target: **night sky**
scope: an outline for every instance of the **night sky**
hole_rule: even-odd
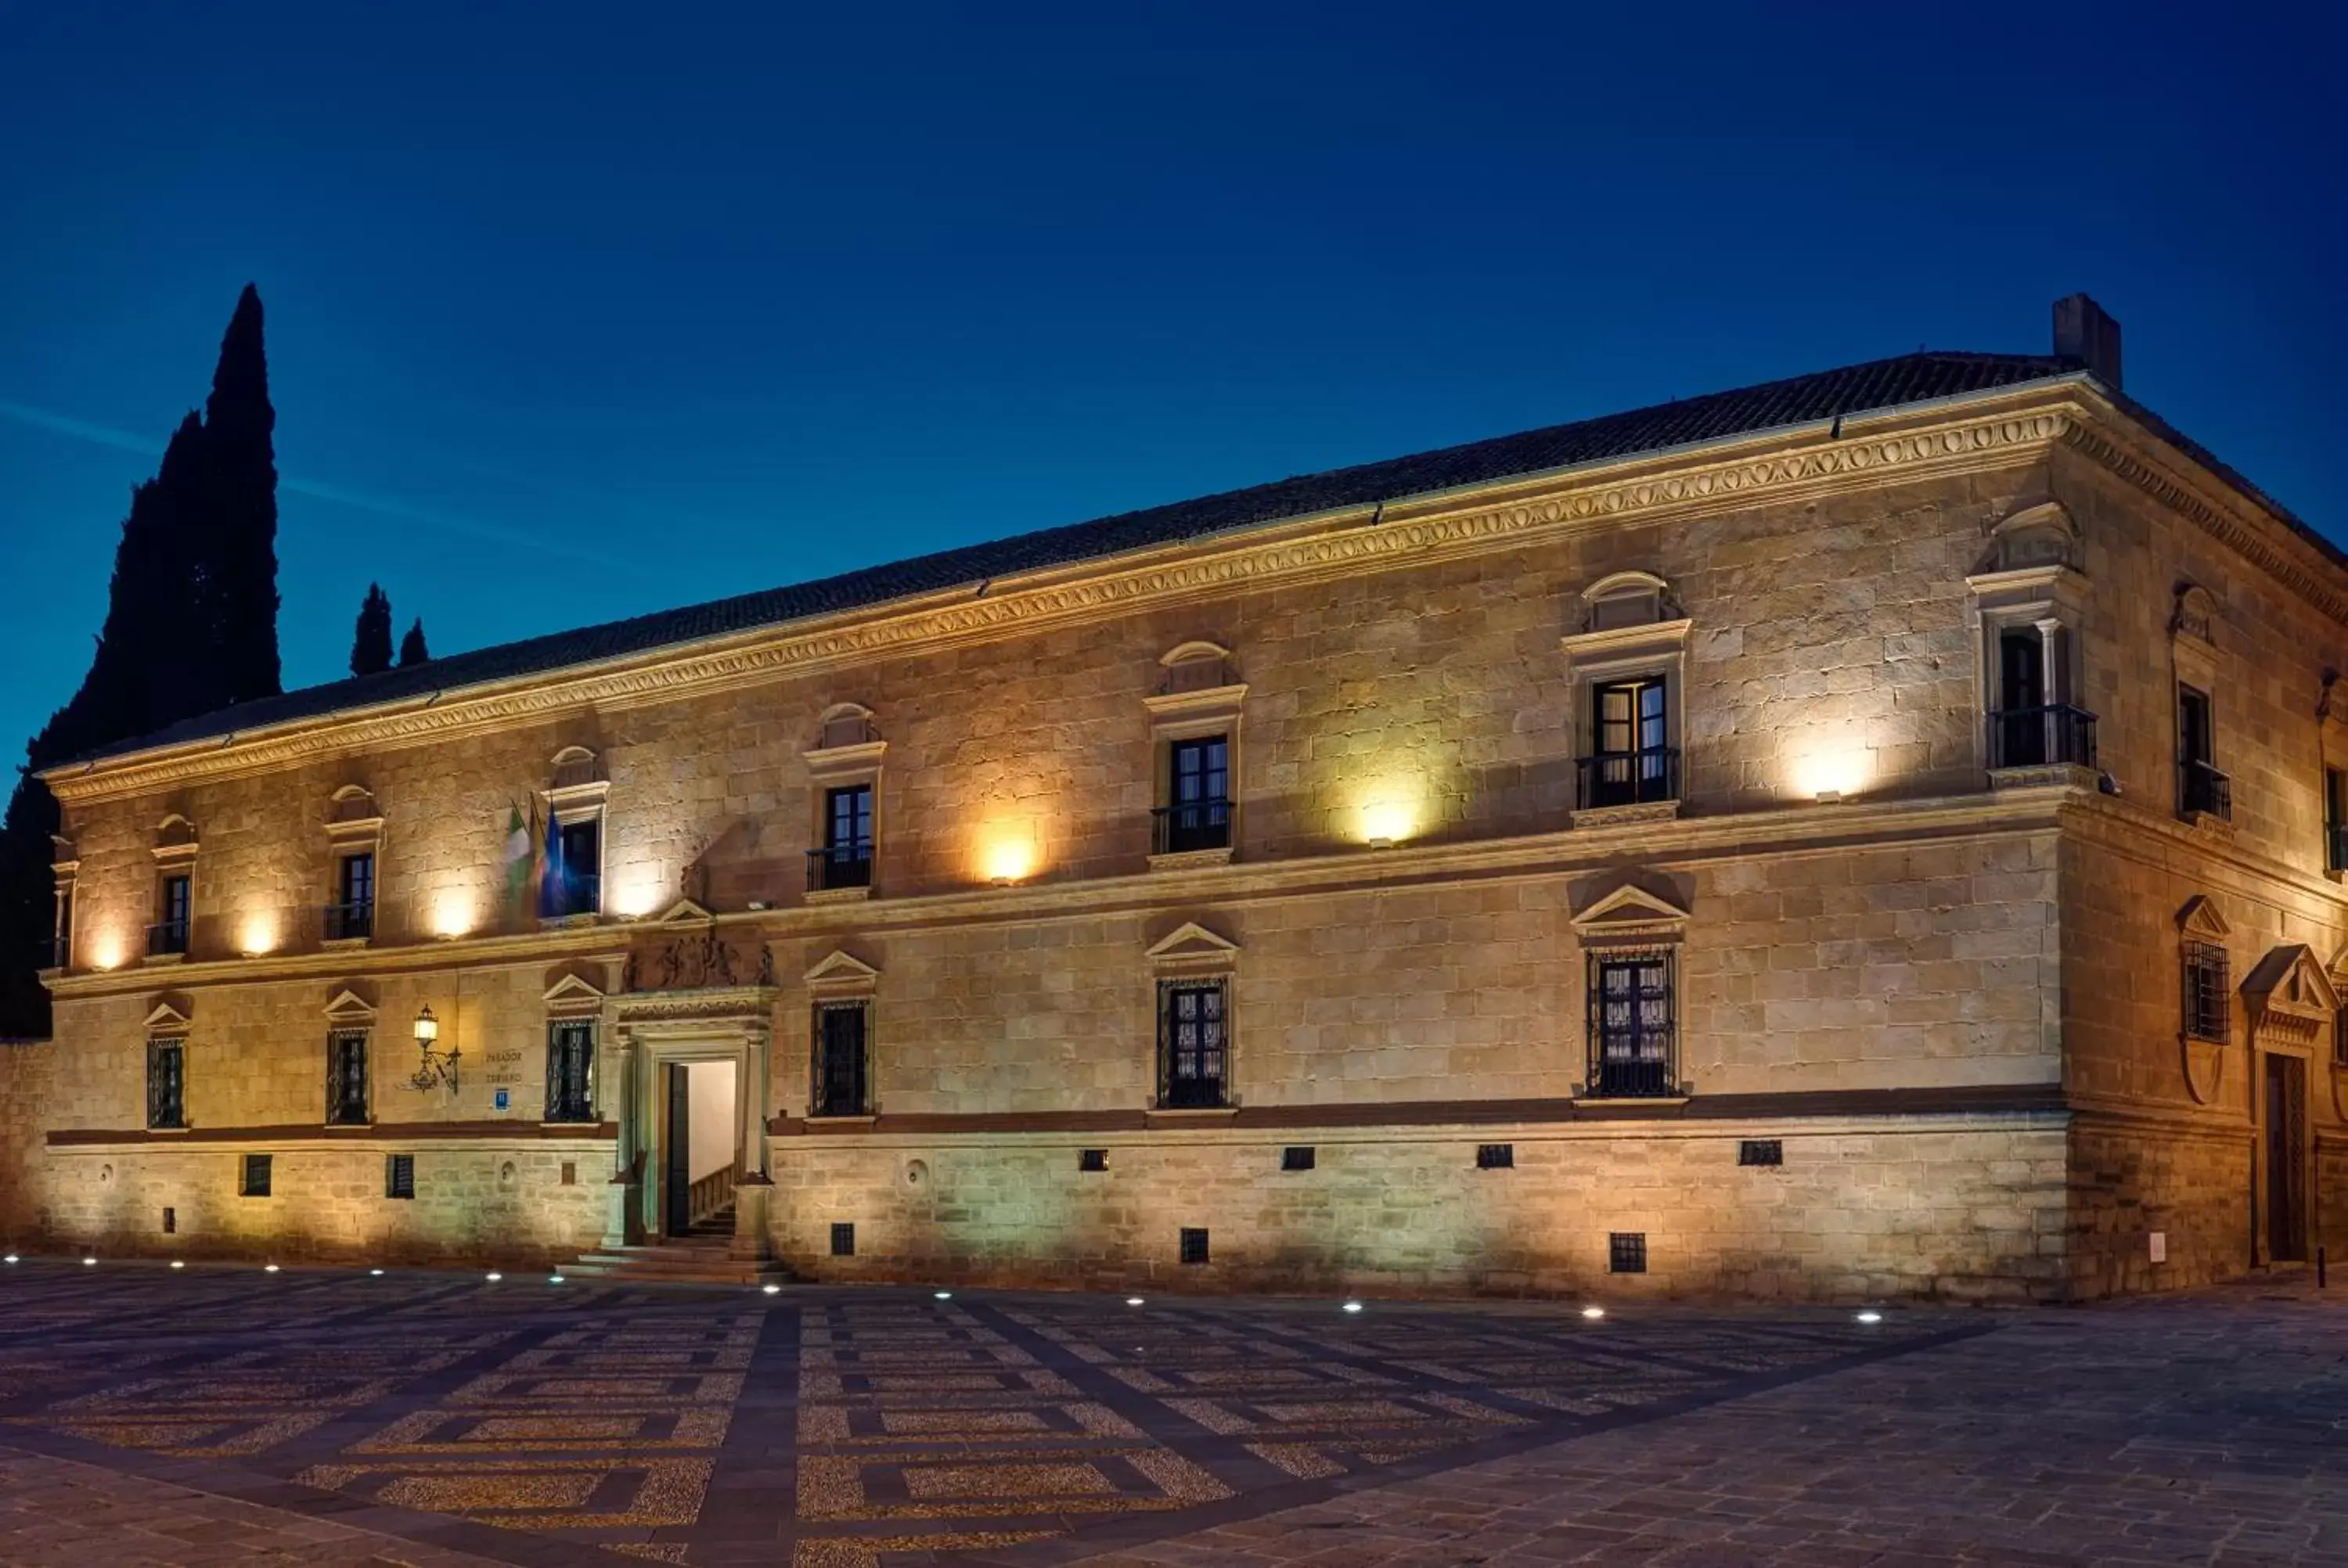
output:
[[[253,280],[266,301],[281,474],[282,642],[288,687],[340,677],[369,579],[445,653],[1022,530],[1914,349],[2047,350],[2051,301],[2085,289],[2125,323],[2127,388],[2332,536],[2348,539],[2341,388],[2348,353],[2339,21],[2199,7],[2188,31],[2149,8],[1776,8],[1699,18],[1671,5],[1499,12],[1106,6],[1052,14],[975,6],[853,22],[784,5],[0,5],[0,748],[11,757],[86,669],[127,497],[183,410],[201,404],[237,289]]]

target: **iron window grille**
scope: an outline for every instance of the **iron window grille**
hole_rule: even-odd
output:
[[[1596,684],[1590,688],[1591,754],[1579,759],[1578,805],[1591,808],[1677,800],[1679,752],[1669,744],[1668,702],[1664,682],[1659,676]]]
[[[1477,1153],[1477,1168],[1483,1170],[1513,1169],[1513,1144],[1506,1143],[1479,1144]]]
[[[1227,1026],[1228,997],[1224,982],[1164,981],[1160,988],[1159,1029],[1159,1102],[1168,1108],[1215,1108],[1226,1105],[1229,1043]]]
[[[2000,769],[2068,764],[2089,768],[2096,767],[2096,714],[2067,703],[2003,709],[1989,716],[1990,768]]]
[[[1202,1227],[1182,1227],[1179,1232],[1179,1260],[1182,1265],[1207,1265],[1210,1259],[1209,1229]]]
[[[1588,978],[1590,1094],[1596,1098],[1671,1097],[1679,1091],[1674,1068],[1674,958],[1670,949],[1634,952],[1610,951],[1591,955]]]
[[[366,1125],[369,1119],[368,1033],[363,1030],[336,1030],[330,1034],[327,1045],[326,1121],[329,1125]]]
[[[414,1162],[413,1155],[396,1153],[387,1156],[386,1196],[388,1200],[413,1200],[415,1196]]]
[[[375,904],[375,858],[373,853],[362,852],[342,856],[337,870],[336,901],[325,909],[324,934],[327,940],[353,940],[369,938],[373,936]]]
[[[594,1105],[595,1028],[592,1020],[566,1020],[551,1022],[548,1030],[546,1121],[561,1123],[592,1123],[598,1120]]]
[[[249,1197],[269,1197],[272,1194],[272,1156],[265,1154],[245,1154],[241,1159],[240,1195]]]
[[[2186,1034],[2192,1039],[2223,1043],[2230,1038],[2229,954],[2222,945],[2196,939],[2186,944],[2183,959],[2183,1015]]]
[[[189,951],[191,922],[191,878],[185,873],[164,877],[160,886],[160,920],[149,928],[149,951],[150,956],[184,955]]]
[[[1172,742],[1169,756],[1169,786],[1166,804],[1155,811],[1154,851],[1160,854],[1225,848],[1231,845],[1231,824],[1228,737],[1215,736]]]
[[[2206,814],[2225,821],[2231,821],[2230,780],[2214,765],[2214,725],[2212,703],[2207,692],[2181,684],[2178,689],[2178,812],[2182,815]]]
[[[821,1116],[857,1116],[869,1114],[868,1003],[860,1001],[819,1003],[815,1010],[814,1028],[815,1047],[810,1099],[811,1114]]]
[[[179,1129],[185,1126],[184,1096],[184,1040],[178,1039],[149,1040],[147,1060],[147,1126],[152,1129]]]
[[[1647,1272],[1647,1247],[1645,1233],[1609,1233],[1609,1271],[1617,1274],[1643,1274]]]
[[[1099,1173],[1107,1171],[1107,1149],[1082,1149],[1079,1153],[1079,1170],[1083,1173]]]
[[[1759,1167],[1775,1167],[1783,1165],[1782,1140],[1745,1140],[1740,1142],[1738,1163],[1740,1166]]]
[[[871,886],[873,854],[873,788],[870,784],[831,788],[827,793],[823,846],[808,853],[808,885],[809,891]]]
[[[851,1222],[835,1222],[830,1226],[830,1255],[839,1257],[847,1257],[856,1255],[855,1225]]]
[[[1311,1171],[1315,1168],[1316,1150],[1313,1146],[1289,1146],[1282,1149],[1282,1168],[1283,1172],[1299,1172]]]

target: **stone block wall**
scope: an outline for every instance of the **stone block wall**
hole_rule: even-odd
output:
[[[46,1177],[42,1132],[49,1122],[57,1081],[56,1068],[61,1053],[59,1047],[51,1041],[0,1040],[0,1242],[23,1243],[41,1235],[46,1227]]]
[[[2255,1147],[2249,1127],[2227,1129],[2102,1118],[2082,1115],[2070,1138],[2071,1209],[2067,1252],[2072,1293],[2079,1299],[2187,1288],[2237,1276],[2250,1266],[2251,1168]],[[2166,1261],[2154,1263],[2149,1240],[2156,1231],[2165,1238]]]

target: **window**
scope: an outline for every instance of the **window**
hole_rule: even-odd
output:
[[[414,1159],[411,1154],[396,1153],[387,1156],[386,1197],[392,1200],[413,1200],[415,1194]]]
[[[1646,1237],[1644,1233],[1609,1233],[1609,1269],[1612,1274],[1643,1274],[1647,1272]]]
[[[270,1197],[272,1189],[272,1156],[265,1154],[244,1154],[241,1161],[240,1195],[247,1197]]]
[[[148,1046],[147,1072],[148,1126],[151,1129],[177,1129],[184,1127],[184,1040],[180,1039],[151,1040]]]
[[[846,1257],[856,1255],[855,1225],[849,1222],[835,1222],[830,1226],[830,1252],[832,1256]]]
[[[186,872],[166,875],[160,882],[158,923],[149,928],[149,955],[186,954],[189,950],[191,911],[191,876]]]
[[[1161,1104],[1173,1108],[1213,1108],[1226,1104],[1227,1039],[1225,1027],[1226,992],[1221,981],[1169,983],[1162,985],[1159,1037]]]
[[[870,886],[871,880],[873,847],[873,785],[864,783],[827,790],[823,846],[810,861],[809,890]]]
[[[548,1039],[546,1122],[589,1124],[597,1121],[593,1094],[595,1043],[594,1025],[591,1020],[572,1020],[550,1022]]]
[[[2185,1031],[2191,1039],[2224,1043],[2230,1036],[2229,958],[2227,949],[2217,942],[2188,940],[2183,950],[2183,1012]]]
[[[375,904],[375,856],[370,850],[342,855],[337,858],[335,899],[326,911],[325,934],[328,940],[354,940],[372,938]]]
[[[1082,1149],[1079,1157],[1079,1171],[1086,1173],[1099,1173],[1107,1171],[1107,1149]]]
[[[810,1113],[819,1116],[853,1116],[869,1114],[867,1060],[867,1004],[862,1001],[819,1003],[815,1014],[815,1055]]]
[[[170,1235],[176,1234],[176,1206],[164,1206],[161,1212],[161,1230],[163,1234]]]
[[[1176,740],[1169,747],[1169,781],[1166,803],[1158,812],[1157,853],[1174,853],[1226,848],[1231,845],[1230,750],[1227,735]]]
[[[1591,808],[1668,801],[1677,798],[1676,753],[1669,744],[1666,685],[1659,675],[1595,683],[1590,689],[1591,754],[1581,761],[1581,805]]]
[[[1184,1227],[1179,1230],[1179,1262],[1184,1265],[1204,1265],[1210,1262],[1210,1232],[1205,1227]]]
[[[50,962],[52,968],[70,969],[73,962],[73,934],[74,885],[64,881],[56,888],[52,948]]]
[[[369,1120],[368,1034],[366,1030],[347,1030],[331,1032],[327,1050],[326,1120],[328,1125],[366,1125]]]
[[[1754,1167],[1775,1167],[1783,1165],[1782,1140],[1745,1140],[1740,1142],[1738,1163],[1740,1166]]]
[[[1316,1152],[1313,1146],[1288,1146],[1282,1150],[1282,1170],[1285,1172],[1302,1172],[1314,1170]]]
[[[2334,1065],[2348,1070],[2348,1006],[2343,1006],[2335,1017],[2333,1045]]]
[[[1479,1144],[1477,1153],[1477,1167],[1481,1170],[1513,1169],[1513,1145],[1506,1143]]]
[[[2178,689],[2178,753],[2179,774],[2178,811],[2185,815],[2202,814],[2230,821],[2230,781],[2213,764],[2214,731],[2211,702],[2207,693],[2192,686],[2181,685]]]
[[[553,848],[545,867],[541,893],[541,915],[551,918],[600,912],[600,816],[592,816],[558,824],[551,836]]]
[[[1598,1098],[1671,1096],[1678,1091],[1673,1067],[1673,959],[1671,951],[1592,954],[1589,967],[1589,1029],[1591,1094]]]
[[[2324,791],[2326,848],[2326,868],[2334,871],[2348,871],[2348,769],[2327,767],[2324,774]]]

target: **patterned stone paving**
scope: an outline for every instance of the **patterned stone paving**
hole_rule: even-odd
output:
[[[973,1555],[1039,1562],[1158,1539],[1315,1501],[1346,1487],[1406,1480],[1978,1333],[1995,1320],[1971,1314],[1899,1313],[1869,1327],[1840,1312],[1620,1313],[1596,1323],[1562,1306],[1435,1307],[1377,1303],[1349,1316],[1332,1303],[1168,1301],[879,1290],[700,1291],[396,1272],[386,1276],[28,1260],[0,1274],[0,1447],[121,1471],[493,1562],[788,1563],[802,1568],[874,1568]]]

